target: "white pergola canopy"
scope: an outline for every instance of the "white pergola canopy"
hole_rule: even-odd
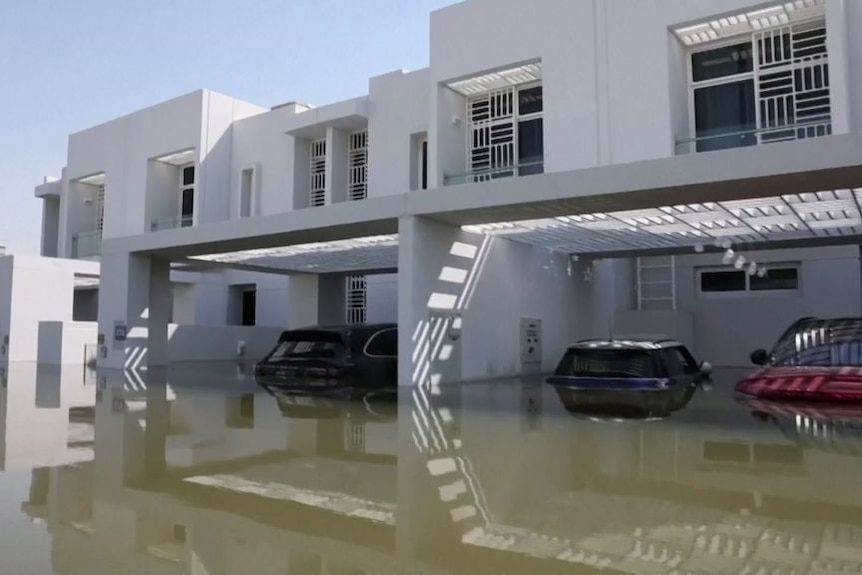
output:
[[[680,41],[688,47],[719,40],[741,34],[772,28],[818,17],[822,17],[825,13],[825,0],[794,0],[739,13],[733,13],[706,21],[689,24],[672,29]]]
[[[512,240],[566,253],[596,255],[619,252],[681,249],[710,245],[728,248],[732,245],[787,240],[799,240],[862,235],[862,188],[858,188],[723,202],[677,205],[638,210],[587,214],[543,219],[464,226],[465,231],[506,237]]]

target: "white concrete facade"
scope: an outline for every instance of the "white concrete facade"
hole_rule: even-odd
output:
[[[43,200],[43,256],[102,257],[99,315],[103,367],[123,367],[134,347],[122,338],[125,332],[148,340],[146,362],[154,366],[174,357],[167,342],[170,322],[216,328],[234,323],[243,286],[256,286],[256,326],[294,327],[348,318],[345,275],[366,275],[363,319],[400,322],[401,383],[410,384],[505,376],[552,368],[563,347],[580,337],[605,337],[610,332],[657,332],[678,337],[718,365],[741,365],[750,347],[768,346],[778,331],[800,315],[858,315],[862,299],[859,254],[855,248],[818,246],[860,243],[862,187],[862,39],[851,32],[862,25],[862,7],[848,0],[763,3],[751,0],[545,1],[529,4],[506,0],[470,0],[431,13],[430,66],[420,71],[387,73],[369,80],[369,95],[320,107],[294,103],[267,109],[201,90],[70,136],[68,162],[60,179],[39,185],[35,194]],[[628,241],[655,221],[613,232],[625,248],[579,251],[562,228],[551,234],[477,235],[461,227],[577,216],[695,204],[694,212],[715,212],[715,202],[791,197],[820,202],[797,214],[804,229],[793,235],[771,224],[747,228],[757,241],[726,234],[737,253],[765,265],[791,263],[797,271],[794,293],[745,293],[715,299],[698,292],[701,268],[732,267],[719,256],[694,253],[694,241],[726,250],[713,223],[700,218],[681,244],[677,232],[653,232],[648,242]],[[676,254],[672,304],[661,310],[642,309],[644,284],[631,257],[661,247]],[[318,247],[300,268],[289,266],[277,249],[396,234],[398,247],[385,259],[363,259],[358,252]],[[751,97],[750,109],[723,110],[720,92],[696,91],[725,85]],[[530,353],[520,337],[523,320],[541,323],[539,346]],[[206,269],[193,257],[264,249]],[[761,312],[759,328],[728,344],[719,338],[731,326],[747,326]],[[767,82],[777,72],[790,79],[779,108]],[[744,47],[707,57],[703,72],[693,72],[696,55],[731,46]],[[743,227],[752,215],[728,207],[729,226]],[[220,348],[236,348],[236,334],[225,336]],[[740,128],[721,124],[736,113]],[[737,66],[726,82],[721,65]],[[807,247],[807,251],[759,251]]]

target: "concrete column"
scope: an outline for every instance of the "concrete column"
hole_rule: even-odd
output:
[[[144,365],[163,366],[167,365],[167,326],[172,302],[169,277],[169,262],[143,255],[127,253],[103,254],[102,259],[99,301],[99,333],[104,336],[105,354],[98,359],[100,367],[111,368],[140,367]],[[116,338],[125,330],[125,340]]]
[[[326,205],[347,201],[348,173],[348,133],[329,126],[326,137],[327,154],[326,171]]]
[[[290,283],[288,293],[288,329],[294,329],[316,325],[318,321],[318,276],[311,274],[297,274],[290,276]]]
[[[852,128],[851,117],[850,71],[849,66],[848,22],[852,21],[848,16],[845,0],[827,0],[826,7],[827,47],[829,62],[829,78],[832,130],[833,134],[841,134],[850,132]]]
[[[168,363],[168,326],[173,305],[172,288],[170,281],[170,261],[161,259],[151,258],[149,279],[148,348],[146,362],[149,367],[159,366],[166,367]]]
[[[459,381],[462,373],[461,350],[462,313],[471,289],[471,279],[475,279],[482,237],[464,233],[456,226],[451,226],[428,218],[408,216],[399,221],[399,264],[398,295],[399,350],[399,385],[435,384]]]
[[[345,276],[339,275],[320,275],[318,278],[318,323],[321,325],[340,325],[345,323],[346,319],[346,280]]]

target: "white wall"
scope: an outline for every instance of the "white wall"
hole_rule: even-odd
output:
[[[246,342],[246,359],[260,359],[275,346],[284,327],[206,326],[180,326],[172,324],[169,328],[168,354],[170,361],[201,361],[226,360],[237,357],[237,346],[240,341]]]
[[[749,352],[759,348],[771,348],[779,336],[793,321],[806,316],[834,317],[843,316],[857,316],[862,314],[862,278],[858,246],[760,252],[748,254],[759,263],[800,263],[800,290],[796,292],[701,294],[698,289],[696,271],[700,267],[722,267],[721,256],[686,256],[677,258],[677,309],[692,313],[694,325],[694,348],[700,356],[718,366],[749,366]]]
[[[40,321],[72,322],[74,281],[76,271],[98,269],[97,264],[86,265],[90,262],[83,262],[26,256],[13,256],[13,268],[11,298],[11,309],[9,361],[36,361],[38,345],[38,325]]]
[[[178,166],[150,159],[147,163],[146,203],[147,209],[146,213],[147,231],[150,230],[151,223],[155,220],[165,220],[180,217],[180,192],[181,171]]]
[[[94,358],[97,352],[98,322],[77,322],[41,321],[38,325],[38,345],[37,360],[39,364],[50,365],[84,365],[87,360],[87,353],[91,350]]]
[[[104,237],[109,238],[148,232],[150,224],[146,219],[146,191],[148,160],[183,150],[198,148],[201,143],[203,90],[188,94],[72,135],[69,139],[68,164],[67,172],[69,181],[104,171],[106,176]]]
[[[428,131],[429,105],[429,73],[427,69],[409,73],[398,71],[371,78],[369,88],[369,197],[405,193],[410,190],[410,180],[411,134]]]
[[[293,210],[294,169],[294,138],[286,134],[285,122],[295,115],[293,107],[281,108],[236,122],[233,128],[233,148],[231,158],[232,176],[231,174],[233,204],[238,207],[239,203],[239,180],[242,169],[252,166],[259,166],[255,174],[260,214],[265,215]],[[303,165],[307,164],[307,157]]]
[[[592,285],[584,280],[581,263],[570,269],[568,257],[501,238],[491,240],[486,259],[479,268],[473,297],[467,300],[464,313],[463,348],[463,380],[514,376],[522,373],[520,338],[520,322],[522,318],[536,318],[542,320],[542,367],[544,372],[553,371],[566,348],[575,341],[589,336],[592,331],[589,312]]]

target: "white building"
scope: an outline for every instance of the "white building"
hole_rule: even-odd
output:
[[[761,3],[750,0],[620,0],[515,2],[507,0],[468,0],[431,14],[430,67],[412,72],[395,72],[370,79],[367,96],[320,107],[292,103],[268,109],[201,90],[72,135],[63,176],[36,188],[44,203],[43,256],[101,260],[98,312],[99,361],[103,366],[162,365],[169,360],[259,354],[280,329],[319,323],[399,321],[402,384],[478,379],[553,368],[564,347],[578,338],[637,333],[674,335],[717,365],[743,365],[752,348],[769,346],[788,323],[803,315],[857,315],[862,313],[862,283],[858,245],[862,228],[862,37],[851,32],[862,25],[862,4],[848,0],[801,0]]]

